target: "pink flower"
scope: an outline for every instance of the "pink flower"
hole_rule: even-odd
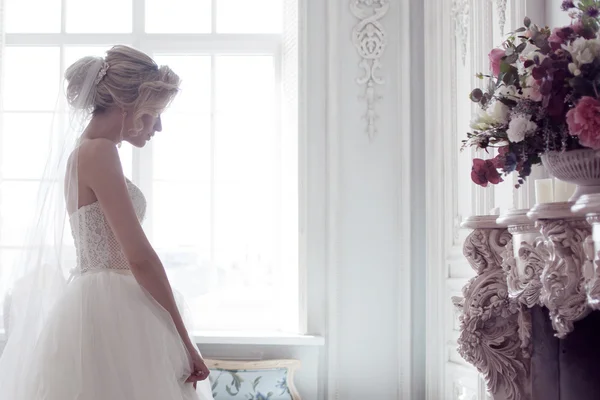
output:
[[[497,184],[503,181],[498,171],[496,166],[498,162],[497,160],[485,160],[476,158],[473,161],[471,176],[473,182],[483,187],[487,187],[489,183],[493,184]]]
[[[585,27],[582,21],[578,20],[570,25],[576,35],[584,38],[589,40],[590,39],[594,39],[596,36],[593,30]]]
[[[582,97],[575,107],[566,114],[567,122],[571,135],[577,136],[582,145],[593,149],[600,149],[600,101],[591,97]]]
[[[500,73],[500,67],[502,58],[506,55],[505,50],[497,48],[495,48],[488,55],[490,63],[490,69],[491,69],[494,76],[498,76]]]
[[[563,28],[562,27],[558,28],[553,28],[552,33],[548,39],[548,41],[555,50],[561,47],[561,45],[565,43],[565,38],[563,32]]]
[[[571,24],[571,26],[576,34],[580,36],[583,36],[584,32],[585,29],[582,21],[580,20],[577,21]]]
[[[540,102],[544,99],[540,91],[540,86],[537,80],[530,75],[527,79],[525,88],[523,88],[523,93],[524,97],[529,99],[533,101]]]

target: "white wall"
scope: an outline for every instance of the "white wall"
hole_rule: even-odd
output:
[[[309,212],[308,239],[310,246],[308,269],[309,299],[309,332],[326,334],[328,345],[321,376],[326,381],[328,398],[353,399],[397,399],[400,392],[409,393],[402,398],[414,400],[424,398],[424,281],[422,229],[418,223],[424,219],[422,167],[424,150],[422,138],[422,58],[411,57],[410,50],[422,56],[422,7],[420,1],[390,2],[391,9],[381,22],[387,34],[388,45],[381,60],[383,67],[380,73],[387,82],[376,89],[382,97],[377,104],[377,135],[371,140],[366,133],[366,102],[359,97],[365,90],[355,81],[363,72],[359,65],[360,59],[351,39],[352,28],[359,21],[350,13],[350,0],[309,0],[308,36],[309,72],[308,88],[309,154],[309,198],[317,211]],[[411,321],[407,315],[407,303],[402,301],[411,285],[413,300],[408,309],[416,317]],[[404,245],[413,234],[415,238],[411,247],[414,264],[406,262],[410,259]],[[410,125],[405,120],[411,116],[403,102],[415,101]],[[414,86],[414,96],[408,99],[401,96],[410,90],[409,83]],[[412,365],[411,374],[400,374],[400,368]],[[400,383],[408,378],[412,378],[412,389]],[[415,138],[412,158],[409,138]],[[407,215],[416,221],[413,231]],[[412,159],[418,168],[409,171]],[[416,208],[406,209],[412,199]],[[411,48],[399,47],[401,43],[411,44]],[[320,211],[324,195],[326,208]],[[410,185],[413,171],[415,186]]]
[[[348,0],[331,0],[328,5],[329,25],[327,36],[321,35],[317,25],[312,33],[320,38],[327,37],[329,45],[327,55],[330,78],[328,82],[327,142],[328,188],[330,196],[338,201],[329,202],[330,220],[327,298],[332,309],[327,322],[328,340],[335,342],[328,352],[329,380],[328,395],[338,395],[340,399],[395,399],[399,396],[401,376],[398,369],[410,354],[402,351],[400,341],[415,325],[401,316],[402,278],[411,267],[416,271],[423,271],[419,266],[406,265],[402,247],[403,239],[410,228],[409,221],[403,220],[401,197],[411,194],[410,181],[403,182],[403,166],[409,166],[411,161],[402,159],[410,131],[405,130],[399,93],[409,88],[401,87],[401,78],[408,78],[409,70],[399,71],[402,60],[399,56],[410,57],[410,49],[398,47],[411,26],[402,25],[401,7],[410,8],[397,2],[391,2],[391,9],[381,22],[387,34],[388,45],[381,60],[383,66],[381,73],[386,83],[376,88],[382,97],[376,107],[379,117],[377,123],[378,133],[370,140],[366,132],[366,102],[359,97],[366,90],[355,82],[364,73],[359,67],[360,58],[351,40],[352,27],[359,21],[350,12]],[[413,348],[416,360],[424,342]],[[413,391],[409,399],[423,398]],[[413,371],[413,377],[416,382],[420,373]],[[414,111],[423,111],[419,104]],[[416,29],[423,27],[416,23]]]
[[[350,32],[357,21],[348,10],[349,1],[341,0],[338,5],[340,18],[338,38],[340,62],[339,89],[339,152],[340,160],[338,247],[338,278],[337,355],[339,399],[394,399],[398,386],[398,316],[399,269],[407,266],[401,266],[398,251],[400,241],[398,187],[400,183],[400,135],[410,133],[398,131],[397,83],[395,64],[397,48],[390,43],[382,59],[383,67],[382,74],[387,83],[377,89],[383,98],[376,107],[380,116],[377,122],[378,132],[371,141],[366,133],[366,121],[360,118],[366,113],[366,103],[358,98],[364,89],[354,82],[363,72],[358,67],[360,60],[350,38]],[[391,41],[398,36],[398,26],[392,21],[399,9],[394,6],[383,22]],[[411,329],[408,322],[404,329]]]
[[[551,27],[556,27],[565,26],[570,24],[570,20],[567,13],[561,10],[561,6],[562,0],[545,0],[546,24]]]

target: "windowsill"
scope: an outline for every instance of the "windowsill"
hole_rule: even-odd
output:
[[[325,342],[324,338],[320,336],[293,334],[274,332],[264,332],[208,331],[198,331],[193,333],[193,337],[196,343],[202,345],[213,345],[217,344],[238,345],[254,345],[291,346],[316,346],[314,347],[324,346]],[[0,342],[5,342],[7,338],[3,329],[0,332]]]
[[[286,346],[323,346],[325,342],[324,338],[320,336],[294,334],[275,332],[269,332],[219,331],[198,331],[193,334],[196,343],[201,345],[214,344],[245,345],[263,345]]]

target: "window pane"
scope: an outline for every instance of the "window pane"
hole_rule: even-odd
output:
[[[275,78],[272,56],[219,56],[216,61],[216,93],[215,176],[214,208],[215,228],[215,260],[221,269],[220,276],[227,276],[227,280],[219,290],[221,298],[228,300],[221,304],[221,313],[233,313],[243,320],[234,321],[220,321],[228,329],[250,326],[258,328],[279,323],[273,304],[278,304],[278,291],[275,285],[277,270],[279,266],[278,250],[279,225],[278,178],[280,171],[277,142],[275,92]]]
[[[275,125],[276,121],[274,87],[273,58],[264,56],[225,56],[217,58],[216,66],[217,110],[215,142],[215,227],[216,255],[219,260],[230,262],[239,260],[258,261],[268,264],[274,262],[277,233],[277,203],[279,163]]]
[[[21,113],[5,113],[1,133],[0,141],[2,150],[0,164],[1,176],[5,179],[41,179],[48,156],[48,148],[51,138],[52,113],[41,114]]]
[[[153,178],[159,180],[191,182],[196,181],[209,182],[211,174],[211,155],[210,120],[207,115],[175,114],[168,111],[162,118],[163,132],[157,133],[152,140],[153,162]]]
[[[125,33],[132,32],[132,0],[104,0],[101,2],[94,0],[66,0],[66,31],[69,33]]]
[[[5,297],[10,289],[15,278],[14,269],[17,265],[17,262],[23,259],[23,251],[8,249],[0,249],[0,306],[1,304],[0,312],[4,315],[3,311],[4,302],[6,299]],[[0,318],[0,322],[3,330],[5,328],[4,323],[4,318]]]
[[[133,179],[133,146],[126,142],[123,142],[121,148],[119,149],[119,153],[124,175],[131,180]]]
[[[5,0],[6,9],[5,13],[6,33],[56,33],[60,32],[61,26],[61,0]]]
[[[7,47],[6,52],[4,81],[5,85],[4,98],[4,106],[6,111],[19,110],[54,111],[59,92],[60,72],[60,52],[58,47]]]
[[[163,0],[146,0],[146,32],[151,33],[207,33],[211,32],[211,0],[172,0],[168,2]]]
[[[158,64],[164,65],[168,65],[182,80],[181,92],[176,97],[169,111],[179,113],[192,113],[195,115],[199,113],[210,114],[211,98],[211,63],[210,56],[194,55],[189,55],[183,56],[173,55],[155,54],[154,58]]]
[[[66,69],[76,61],[83,57],[88,56],[96,56],[103,57],[106,55],[106,51],[110,49],[113,45],[105,45],[101,46],[66,46],[64,53],[64,64]]]
[[[152,231],[153,244],[158,248],[169,250],[180,249],[188,249],[199,255],[200,259],[210,258],[210,201],[209,182],[198,182],[187,183],[153,182],[152,220],[153,224]]]
[[[24,244],[25,236],[30,225],[33,212],[35,211],[39,185],[37,182],[5,182],[0,183],[0,243],[5,246],[18,246]]]
[[[65,211],[62,180],[58,183],[46,183],[42,189],[39,181],[1,181],[0,186],[0,246],[16,246],[44,244],[53,246],[60,235],[66,235],[65,243],[71,242],[71,233],[67,221],[44,217],[43,226],[47,228],[42,231],[36,230],[39,235],[34,238],[29,237],[26,242],[26,234],[31,232],[30,228],[38,224],[40,216],[39,211],[43,204],[47,209]]]
[[[217,0],[217,31],[220,33],[278,33],[282,31],[283,19],[283,0],[257,0],[253,1],[243,0]]]
[[[153,168],[154,178],[159,180],[180,181],[190,181],[199,180],[205,182],[210,180],[211,153],[210,130],[210,101],[211,95],[210,68],[210,57],[204,56],[156,56],[157,63],[169,65],[182,79],[182,85],[181,90],[170,109],[162,116],[163,132],[157,134],[153,140]]]

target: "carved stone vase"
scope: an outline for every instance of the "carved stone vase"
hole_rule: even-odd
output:
[[[556,178],[563,181],[575,184],[577,188],[570,201],[575,202],[583,195],[588,194],[600,193],[600,152],[592,149],[581,149],[572,151],[560,152],[548,152],[542,156],[542,162],[550,174]]]

